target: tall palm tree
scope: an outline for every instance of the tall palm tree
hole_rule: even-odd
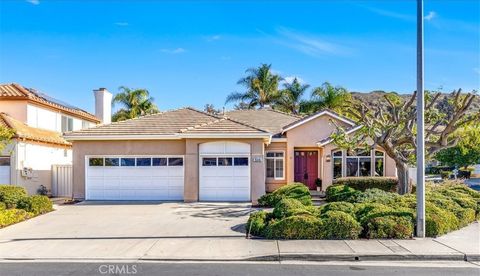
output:
[[[298,114],[300,110],[300,106],[302,105],[302,97],[305,92],[311,85],[305,84],[301,84],[296,77],[291,83],[283,83],[284,89],[280,91],[280,96],[276,103],[276,107],[283,111],[295,114]]]
[[[340,86],[332,86],[329,82],[325,82],[319,87],[315,88],[312,92],[311,99],[303,104],[302,103],[301,110],[302,112],[313,113],[325,108],[331,109],[336,111],[341,112],[351,97],[351,94],[344,88]]]
[[[237,84],[243,85],[247,90],[244,92],[234,92],[229,95],[226,100],[226,103],[239,101],[247,103],[249,107],[263,107],[266,105],[273,104],[279,96],[278,88],[279,82],[283,79],[278,75],[271,72],[271,65],[263,64],[257,68],[251,68],[246,70],[247,76],[239,80]]]
[[[112,116],[112,121],[118,121],[135,118],[141,116],[158,112],[158,107],[154,103],[154,98],[150,96],[148,90],[144,89],[131,89],[127,87],[122,86],[119,88],[120,92],[113,97],[112,105],[119,104],[123,107]]]

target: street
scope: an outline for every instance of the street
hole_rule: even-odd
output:
[[[281,276],[300,275],[423,275],[433,275],[437,276],[446,275],[478,275],[480,271],[480,265],[466,262],[395,262],[382,263],[362,262],[337,262],[315,263],[298,263],[293,262],[283,263],[209,263],[202,262],[196,263],[169,263],[147,262],[115,263],[66,263],[44,262],[40,263],[34,262],[2,262],[0,266],[0,275],[46,275],[50,276],[59,275],[166,275],[170,276],[183,275],[187,276],[196,275],[226,275],[230,276],[261,275]]]

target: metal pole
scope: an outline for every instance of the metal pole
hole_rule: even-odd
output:
[[[425,238],[425,159],[424,120],[424,54],[424,38],[423,33],[424,29],[423,22],[423,0],[417,0],[417,147],[416,151],[417,163],[417,185],[416,189],[417,197],[417,237],[421,238]]]

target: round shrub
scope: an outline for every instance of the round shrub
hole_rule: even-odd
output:
[[[252,235],[257,236],[263,236],[267,218],[267,212],[266,212],[262,210],[257,212],[251,213],[246,225],[246,232]]]
[[[20,199],[17,203],[17,207],[18,209],[22,209],[35,215],[43,214],[49,212],[53,210],[53,205],[50,199],[46,196],[39,195],[35,195],[33,196],[27,197]]]
[[[362,193],[348,186],[344,185],[332,185],[327,188],[326,193],[326,201],[328,202],[343,201],[349,201]]]
[[[28,214],[25,210],[19,209],[9,209],[1,211],[0,212],[0,228],[22,221],[28,218]]]
[[[322,225],[321,229],[322,237],[326,239],[357,239],[362,230],[361,225],[350,215],[346,213],[339,211],[330,211],[325,213],[322,217]]]
[[[265,236],[270,239],[321,239],[322,221],[314,216],[308,215],[298,215],[296,216],[292,216],[270,223],[266,228],[265,232]]]
[[[275,218],[283,218],[292,215],[292,211],[296,209],[306,210],[303,208],[305,207],[299,200],[292,198],[282,198],[281,200],[277,202],[274,208],[273,213],[273,214]]]
[[[425,206],[426,206],[425,229],[426,236],[431,237],[435,237],[449,232],[455,230],[459,228],[459,222],[456,216],[452,212],[439,208],[430,202],[426,202]]]
[[[6,204],[4,202],[0,202],[0,211],[2,211],[6,209]]]
[[[320,207],[320,214],[322,215],[330,211],[339,211],[344,212],[353,216],[355,215],[354,205],[352,203],[339,201],[341,202],[333,202],[325,204]]]
[[[359,203],[354,205],[354,210],[355,216],[356,218],[359,222],[363,220],[365,216],[372,212],[390,211],[392,209],[391,208],[383,204],[377,203]]]
[[[17,186],[11,185],[0,185],[0,202],[4,202],[5,204],[8,209],[13,208],[15,208],[18,201],[23,198],[27,196],[27,192],[26,192],[25,188]]]
[[[269,207],[273,207],[283,198],[293,198],[299,200],[302,204],[307,206],[312,205],[312,202],[310,192],[307,186],[302,183],[292,183],[281,187],[273,192],[265,195],[259,198],[258,203],[260,206]]]
[[[407,217],[385,216],[381,217],[375,217],[367,221],[365,227],[365,237],[370,239],[377,238],[393,238],[402,239],[409,238],[413,236],[414,225],[411,219]]]

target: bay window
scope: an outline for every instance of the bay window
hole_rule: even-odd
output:
[[[266,153],[266,158],[265,156],[266,164],[266,177],[268,178],[272,178],[276,180],[281,180],[285,179],[284,168],[284,152],[278,151],[271,151]]]

